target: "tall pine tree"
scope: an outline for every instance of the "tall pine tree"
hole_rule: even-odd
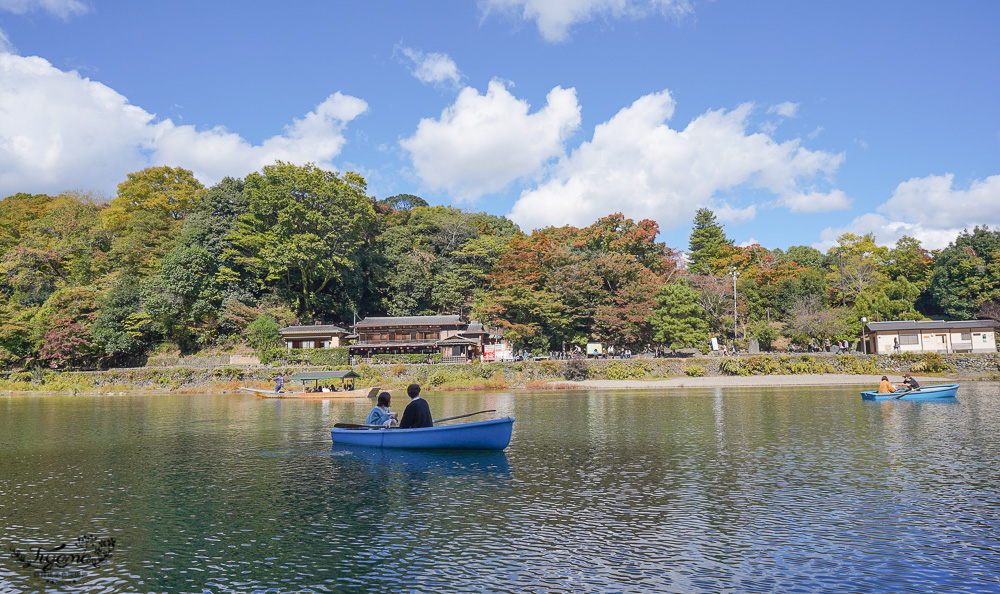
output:
[[[690,236],[690,242],[688,255],[689,261],[689,270],[696,274],[708,274],[712,272],[713,263],[723,258],[725,254],[725,248],[733,245],[733,241],[727,238],[722,225],[716,222],[716,218],[713,212],[706,208],[701,208],[696,213],[694,221],[694,227]]]

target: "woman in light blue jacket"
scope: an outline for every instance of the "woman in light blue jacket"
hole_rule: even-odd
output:
[[[365,423],[369,425],[378,425],[386,427],[393,427],[398,426],[397,414],[389,412],[390,400],[390,394],[387,392],[381,392],[378,397],[376,406],[370,412],[366,419]]]

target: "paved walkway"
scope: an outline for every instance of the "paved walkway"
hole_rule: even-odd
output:
[[[631,389],[676,388],[683,387],[726,387],[846,385],[869,386],[876,390],[882,375],[813,374],[809,375],[726,376],[702,377],[688,377],[652,380],[595,380],[550,382],[556,384],[578,386],[582,388]],[[938,377],[914,376],[922,385],[928,383],[953,383],[957,380]],[[902,375],[889,375],[889,380],[896,384],[902,383]]]

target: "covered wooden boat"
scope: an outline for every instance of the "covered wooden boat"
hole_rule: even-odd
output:
[[[391,429],[364,427],[352,428],[335,428],[331,430],[333,444],[366,446],[386,448],[429,449],[504,450],[510,442],[514,418],[508,418],[416,429]]]
[[[240,387],[241,391],[253,393],[263,398],[307,398],[322,399],[326,398],[367,399],[372,399],[376,398],[381,389],[377,387],[366,388],[354,390],[319,392],[305,391],[284,391],[275,393],[273,390],[269,390]]]
[[[359,389],[354,389],[354,381],[359,375],[351,370],[338,371],[304,372],[289,376],[287,382],[299,381],[302,385],[294,387],[287,385],[288,389],[278,392],[271,390],[248,388],[244,387],[239,390],[255,393],[260,397],[271,398],[376,398],[380,390],[379,386]],[[336,386],[336,380],[340,380],[340,387]]]
[[[918,389],[909,391],[898,391],[894,393],[879,393],[875,391],[861,391],[862,400],[873,400],[877,401],[892,400],[929,400],[949,398],[955,398],[959,384],[942,384],[925,386]]]

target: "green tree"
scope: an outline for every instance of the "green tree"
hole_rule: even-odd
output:
[[[145,364],[146,354],[160,337],[155,331],[149,315],[143,310],[142,303],[143,294],[140,281],[131,276],[125,274],[117,276],[110,290],[98,300],[97,315],[92,328],[95,343],[102,351],[107,364],[113,366],[135,366]]]
[[[817,249],[807,246],[792,246],[783,252],[779,249],[775,249],[775,256],[780,260],[784,262],[793,262],[804,268],[808,268],[818,270],[824,269],[830,265],[829,257],[823,254]]]
[[[197,202],[199,193],[203,188],[202,184],[196,179],[191,171],[178,167],[161,166],[147,168],[141,171],[128,174],[126,180],[118,185],[117,193],[105,215],[108,226],[112,228],[123,226],[126,220],[135,213],[141,211],[152,212],[164,217],[180,221],[188,214]]]
[[[838,237],[838,245],[830,250],[831,262],[827,276],[831,293],[832,302],[839,301],[842,305],[851,304],[863,293],[873,293],[889,281],[884,271],[888,257],[888,248],[876,245],[873,232],[862,236],[846,233]]]
[[[339,176],[311,165],[297,166],[279,161],[247,176],[244,191],[249,202],[247,214],[240,216],[237,227],[230,237],[240,253],[236,261],[259,274],[266,286],[271,286],[292,303],[302,318],[311,320],[318,314],[342,314],[360,300],[363,288],[349,282],[358,275],[362,254],[372,246],[376,223],[373,200],[365,194],[365,180],[352,172]]]
[[[727,238],[722,225],[716,222],[716,218],[713,212],[706,208],[701,208],[696,212],[693,229],[690,236],[688,257],[689,261],[689,271],[696,274],[708,274],[712,272],[720,272],[712,267],[716,262],[726,256],[725,248],[733,245],[733,241]]]
[[[654,340],[672,349],[701,346],[709,340],[708,327],[703,309],[698,305],[698,291],[679,281],[662,285],[655,296],[655,308],[649,319],[654,332]]]
[[[23,365],[38,351],[32,339],[32,330],[31,321],[38,308],[25,307],[16,303],[11,303],[5,298],[0,295],[0,366],[6,368]]]
[[[972,232],[964,231],[935,257],[929,285],[929,291],[934,305],[946,316],[957,319],[970,319],[980,307],[989,302],[1000,298],[1000,230],[992,230],[984,226],[976,226]]]
[[[247,343],[255,352],[262,363],[267,364],[275,360],[281,351],[280,344],[280,329],[276,320],[270,314],[263,314],[258,317],[248,326],[246,331]]]

